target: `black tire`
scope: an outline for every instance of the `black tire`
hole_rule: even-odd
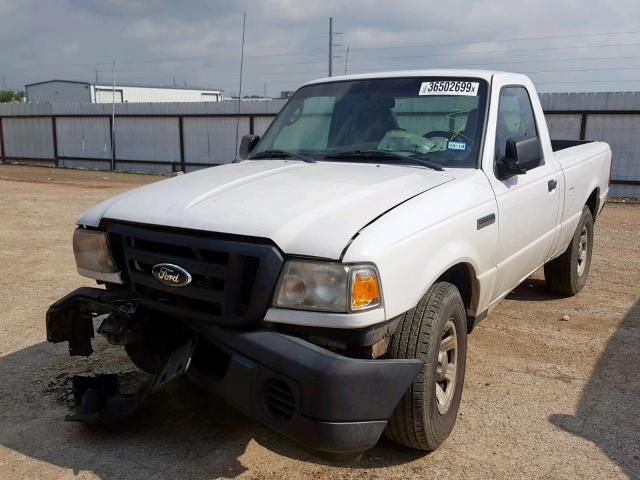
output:
[[[167,354],[154,352],[144,343],[140,342],[125,344],[125,350],[128,356],[135,366],[148,373],[154,374],[159,372],[167,359]]]
[[[590,267],[593,243],[593,219],[590,209],[585,206],[582,211],[582,215],[571,242],[566,250],[562,255],[544,265],[545,280],[548,290],[554,293],[566,296],[574,296],[583,288],[586,283]],[[582,239],[586,232],[586,249]],[[583,251],[586,257],[581,256]]]
[[[411,448],[430,451],[436,449],[449,435],[455,424],[463,388],[466,358],[466,311],[459,292],[455,286],[447,282],[437,282],[427,292],[415,308],[405,313],[402,321],[392,338],[389,353],[390,358],[417,359],[424,361],[423,368],[397,406],[385,430],[386,436],[395,442]],[[439,383],[438,374],[440,350],[445,328],[450,328],[449,323],[450,319],[455,328],[456,342],[448,342],[456,346],[455,380],[448,385],[454,385],[448,409],[442,414],[436,395],[436,383]]]

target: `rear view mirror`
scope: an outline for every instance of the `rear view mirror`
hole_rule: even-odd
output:
[[[497,174],[500,179],[505,179],[515,175],[525,174],[528,171],[541,165],[542,158],[540,142],[537,136],[525,136],[507,139],[504,158],[497,162]]]
[[[255,147],[260,139],[260,136],[254,135],[244,135],[241,140],[241,143],[239,149],[239,158],[244,161]]]

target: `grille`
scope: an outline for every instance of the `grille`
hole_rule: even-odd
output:
[[[140,295],[139,302],[178,315],[215,322],[223,325],[240,326],[255,323],[263,318],[269,303],[283,260],[277,248],[266,240],[254,239],[238,239],[234,237],[213,235],[208,233],[121,224],[108,224],[107,229],[110,245],[118,262],[125,266],[124,271],[132,289]],[[187,270],[192,276],[191,284],[181,287],[174,287],[163,284],[152,275],[151,270],[157,263],[168,263],[177,265]]]
[[[265,383],[264,390],[264,398],[267,409],[272,416],[277,420],[284,421],[291,419],[295,411],[295,397],[289,385],[282,380],[278,379],[270,379]]]

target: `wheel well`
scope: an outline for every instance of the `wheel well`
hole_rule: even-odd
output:
[[[451,283],[457,287],[460,293],[467,312],[473,310],[474,297],[478,295],[475,286],[475,275],[473,267],[466,263],[460,263],[451,267],[440,276],[439,280]]]
[[[598,210],[599,194],[599,188],[595,188],[587,200],[586,205],[590,210],[594,221],[595,221]]]

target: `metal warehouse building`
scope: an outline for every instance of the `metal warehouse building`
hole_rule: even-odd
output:
[[[188,88],[157,86],[128,85],[116,84],[114,93],[113,85],[66,80],[50,80],[25,85],[27,101],[32,102],[73,103],[112,103],[115,99],[115,103],[134,103],[145,102],[149,103],[164,102],[189,102],[220,101],[224,98],[222,90],[207,88]]]

